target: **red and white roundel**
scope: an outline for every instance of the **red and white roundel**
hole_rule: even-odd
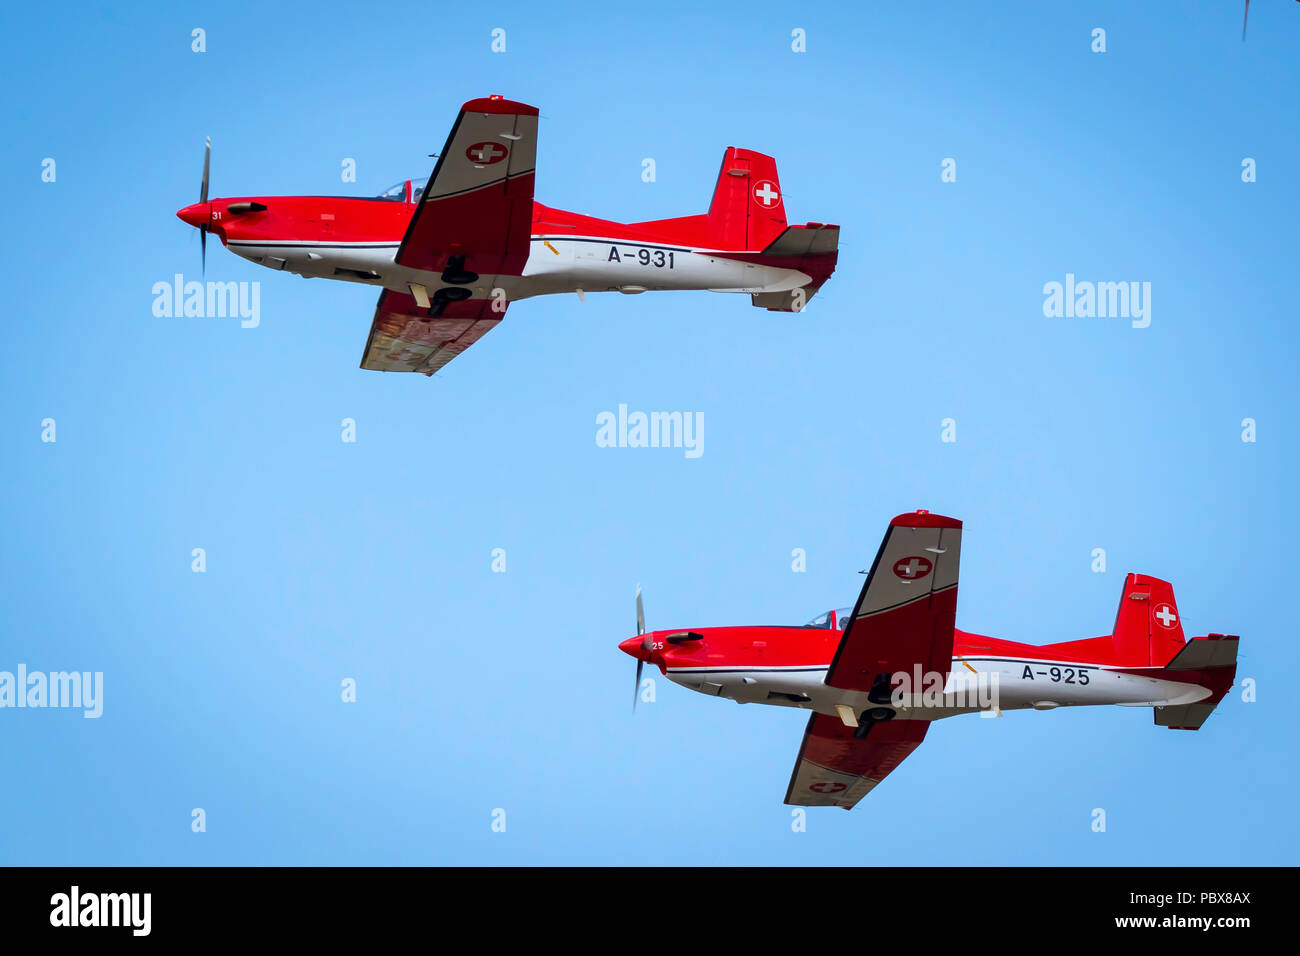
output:
[[[927,558],[920,556],[908,556],[895,563],[893,567],[893,573],[902,580],[909,581],[919,580],[930,574],[933,568],[932,562]]]
[[[1178,617],[1176,610],[1173,606],[1167,603],[1159,603],[1152,608],[1153,619],[1162,627],[1166,629],[1172,629],[1177,625]]]
[[[470,161],[479,165],[490,165],[504,160],[508,154],[507,146],[499,143],[485,141],[472,144],[466,149],[465,154]]]
[[[847,789],[847,785],[841,782],[822,781],[817,783],[810,785],[809,789],[817,793],[826,794],[838,793]]]
[[[752,193],[755,203],[765,208],[776,208],[782,203],[779,188],[774,182],[765,179],[755,183]]]

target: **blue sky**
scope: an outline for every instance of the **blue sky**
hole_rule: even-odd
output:
[[[3,242],[11,289],[0,354],[0,669],[103,671],[104,716],[61,710],[0,710],[0,862],[56,864],[418,863],[1099,864],[1284,863],[1296,859],[1294,707],[1284,698],[1295,660],[1288,541],[1296,539],[1296,266],[1300,6],[1264,0],[1242,44],[1240,4],[872,4],[810,12],[785,4],[600,8],[528,3],[431,13],[427,5],[242,4],[5,10],[0,45],[6,62]],[[207,278],[261,282],[261,323],[153,317],[151,285],[200,272],[197,235],[173,213],[197,198],[204,135],[213,137],[212,195],[376,193],[398,179],[427,174],[462,101],[495,92],[540,106],[538,200],[615,220],[645,220],[705,211],[723,148],[738,144],[776,155],[790,218],[843,224],[839,271],[802,315],[766,313],[742,298],[696,293],[532,299],[434,379],[358,371],[376,294],[368,288],[267,272],[212,245]],[[651,628],[802,621],[853,599],[890,516],[921,507],[966,521],[958,626],[1015,640],[1050,642],[1107,633],[1127,569],[1171,579],[1190,632],[1238,632],[1256,703],[1234,691],[1198,734],[1155,728],[1149,711],[1115,708],[944,720],[909,761],[851,813],[812,810],[801,834],[782,801],[805,715],[709,699],[659,680],[657,702],[629,713],[634,663],[615,646],[633,632],[633,592],[642,584]],[[1152,283],[1151,324],[1043,317],[1043,286],[1065,278]],[[618,406],[704,413],[704,451],[597,448],[595,417]],[[190,52],[191,28],[206,29],[207,53]],[[339,182],[344,158],[357,160],[357,183]],[[1242,158],[1256,159],[1259,181],[1242,183]],[[489,51],[494,27],[506,29],[507,53]],[[807,31],[807,53],[790,52],[792,29]],[[357,703],[340,702],[342,679],[357,681]],[[944,158],[957,160],[957,182],[939,182]],[[206,549],[207,573],[190,572],[194,547]],[[357,421],[357,442],[340,441],[341,419]],[[1106,29],[1107,53],[1090,51],[1093,28]],[[492,573],[491,549],[505,548],[507,572]],[[956,420],[957,442],[940,442],[942,419]],[[1092,809],[1106,809],[1107,832],[1091,832]],[[644,157],[656,159],[657,182],[640,181]],[[44,418],[56,419],[57,443],[40,441]],[[207,832],[190,832],[194,807],[206,810]],[[793,548],[806,549],[807,572],[791,572]]]

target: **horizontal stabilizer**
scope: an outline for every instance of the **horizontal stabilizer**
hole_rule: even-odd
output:
[[[1169,670],[1196,670],[1221,667],[1232,667],[1236,666],[1239,638],[1235,635],[1216,635],[1193,639],[1185,644],[1179,652],[1165,667]]]
[[[815,292],[816,287],[804,287],[804,288],[780,292],[751,294],[752,306],[774,311],[782,311],[795,312],[801,311]]]
[[[1173,729],[1198,730],[1215,709],[1235,680],[1239,638],[1234,635],[1214,634],[1189,640],[1164,668],[1174,680],[1187,680],[1188,672],[1197,672],[1195,681],[1211,689],[1211,697],[1192,703],[1155,707],[1154,714],[1155,724]]]
[[[786,256],[801,257],[809,255],[831,255],[837,253],[840,229],[838,225],[830,225],[810,223],[802,226],[789,226],[763,250],[763,256]]]
[[[1213,703],[1193,703],[1191,704],[1156,707],[1154,711],[1156,725],[1175,729],[1196,730],[1200,728],[1217,706]]]
[[[810,276],[810,281],[801,287],[787,291],[753,294],[751,298],[753,306],[775,311],[800,312],[834,271],[838,256],[839,226],[817,223],[810,223],[802,226],[788,226],[763,249],[761,256],[754,260],[780,267],[798,270]]]

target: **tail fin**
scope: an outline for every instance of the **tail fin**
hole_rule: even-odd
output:
[[[787,224],[776,164],[772,157],[747,149],[728,147],[724,156],[707,219],[708,232],[723,250],[761,251],[785,230]]]
[[[1117,661],[1130,666],[1164,666],[1180,652],[1186,642],[1172,587],[1169,582],[1146,575],[1130,573],[1126,579],[1121,597],[1112,639]]]
[[[744,261],[803,272],[808,278],[803,286],[785,291],[755,293],[750,296],[753,306],[775,311],[798,312],[834,272],[838,256],[839,226],[820,223],[788,226],[776,162],[772,157],[747,149],[727,147],[706,221],[708,234],[720,250],[751,253]]]
[[[1130,573],[1126,579],[1119,606],[1112,641],[1117,662],[1126,666],[1162,668],[1169,681],[1200,686],[1209,691],[1209,695],[1186,703],[1173,703],[1154,707],[1155,724],[1175,729],[1199,729],[1230,689],[1235,679],[1238,637],[1216,634],[1186,640],[1172,587],[1168,582],[1150,576]]]

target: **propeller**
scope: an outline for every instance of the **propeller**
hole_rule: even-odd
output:
[[[210,137],[205,137],[205,153],[199,203],[207,203],[209,190],[210,155],[211,147]],[[208,230],[207,225],[200,225],[201,259],[203,276],[206,276],[206,238]]]
[[[1249,10],[1249,6],[1250,0],[1245,0],[1245,9],[1243,19],[1243,23],[1242,40],[1245,41]]]
[[[646,633],[641,587],[638,585],[636,592],[636,623],[638,635],[645,635],[642,646],[649,650],[650,638]],[[638,657],[636,665],[636,672],[634,690],[633,710],[636,710],[644,661]]]

